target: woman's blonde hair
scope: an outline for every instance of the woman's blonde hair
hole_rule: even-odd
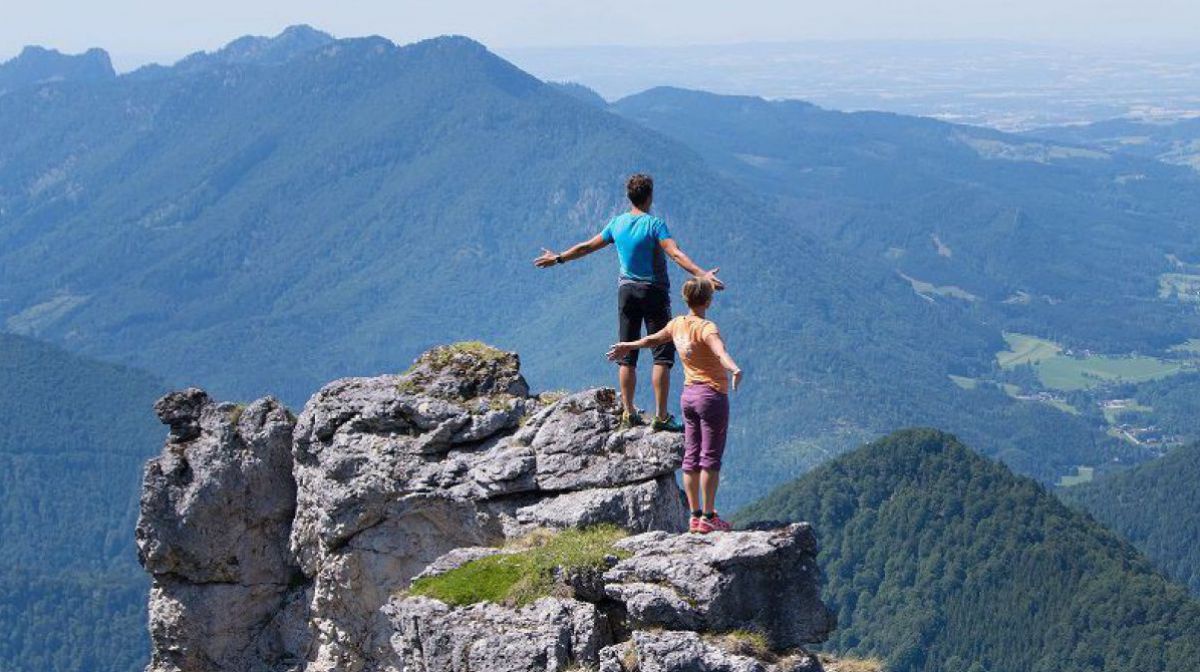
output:
[[[690,308],[694,308],[706,306],[711,302],[715,289],[713,283],[706,278],[696,277],[692,277],[685,282],[682,288],[682,295],[685,301]]]

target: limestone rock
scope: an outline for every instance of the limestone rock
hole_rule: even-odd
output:
[[[522,609],[511,609],[488,603],[456,608],[428,598],[411,597],[393,601],[384,609],[390,616],[393,629],[392,645],[396,658],[393,665],[408,672],[519,672],[564,670],[573,665],[597,665],[600,647],[611,641],[604,619],[593,605],[572,599],[544,598]]]
[[[652,480],[619,487],[585,489],[542,498],[531,504],[516,508],[513,515],[516,521],[526,528],[533,527],[565,528],[570,527],[585,527],[601,523],[612,523],[632,532],[658,530],[672,532],[685,532],[688,515],[686,504],[672,474],[665,474]]]
[[[537,456],[536,479],[540,490],[551,491],[609,486],[645,480],[675,471],[682,464],[682,440],[679,434],[656,432],[645,426],[618,432],[619,408],[615,392],[609,388],[595,388],[567,396],[531,417],[514,437],[518,444],[531,446]]]
[[[820,600],[815,538],[809,525],[802,523],[767,531],[748,531],[702,535],[673,535],[661,532],[651,532],[623,539],[616,546],[633,554],[604,574],[607,595],[625,604],[632,627],[658,626],[670,629],[720,632],[746,628],[764,633],[773,649],[782,650],[826,639],[836,623],[833,615]]]
[[[295,505],[295,487],[292,479],[291,444],[294,419],[276,400],[267,397],[245,407],[213,403],[203,391],[192,389],[164,396],[155,406],[161,420],[172,428],[162,455],[147,463],[136,535],[140,560],[153,579],[149,602],[149,625],[153,647],[150,672],[287,669],[301,661],[307,638],[306,600],[298,583],[300,574],[286,547]]]
[[[601,652],[599,671],[604,672],[821,672],[822,668],[816,657],[801,651],[781,656],[772,655],[765,659],[756,657],[753,652],[739,646],[736,638],[725,636],[702,636],[694,631],[635,631],[628,641],[604,648]]]
[[[194,582],[288,583],[296,569],[281,540],[287,540],[295,507],[295,488],[291,473],[291,435],[294,422],[287,410],[272,398],[261,399],[243,409],[231,404],[214,404],[199,389],[166,396],[155,405],[172,431],[163,455],[150,461],[145,472],[140,515],[136,531],[140,559],[149,573],[178,575]]]
[[[312,397],[297,419],[270,397],[244,407],[215,402],[195,387],[165,396],[154,408],[170,431],[162,454],[147,464],[137,536],[140,558],[153,579],[149,608],[153,647],[149,672],[451,672],[459,670],[555,670],[600,664],[600,650],[630,637],[630,629],[650,625],[708,632],[736,627],[757,627],[778,650],[821,639],[833,623],[817,595],[815,543],[807,526],[705,537],[670,534],[683,531],[688,516],[674,474],[681,461],[682,436],[642,428],[618,430],[619,406],[613,389],[594,388],[552,400],[530,396],[516,355],[472,343],[431,349],[403,374],[333,381]],[[441,573],[500,550],[501,543],[540,528],[584,527],[611,523],[638,534],[619,543],[633,555],[598,568],[556,570],[554,595],[520,609],[491,604],[455,607],[422,597],[402,597],[413,576]],[[640,633],[630,645],[646,661],[718,661],[704,636]]]
[[[561,527],[610,522],[636,530],[680,530],[687,516],[671,474],[681,460],[681,437],[644,430],[616,432],[617,401],[613,390],[587,390],[546,405],[529,394],[516,356],[472,343],[432,349],[402,375],[344,379],[329,384],[311,399],[298,419],[293,449],[298,504],[289,546],[314,587],[312,614],[319,669],[349,669],[382,655],[385,647],[373,633],[384,627],[380,614],[387,598],[438,557],[460,546],[489,546],[539,527]]]
[[[166,672],[216,670],[243,670],[247,672],[267,672],[296,668],[302,664],[304,651],[307,644],[306,597],[302,589],[292,589],[280,584],[192,583],[165,576],[156,578],[150,591],[149,606],[149,625],[153,649],[148,672]]]

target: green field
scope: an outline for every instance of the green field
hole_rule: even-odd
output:
[[[1114,357],[1110,356],[1096,356],[1081,358],[1060,356],[1037,363],[1035,369],[1043,385],[1049,388],[1067,391],[1086,389],[1112,383],[1138,383],[1167,377],[1179,373],[1187,368],[1184,364],[1143,356]]]
[[[1095,469],[1091,467],[1077,467],[1076,474],[1062,477],[1057,485],[1064,487],[1069,487],[1093,481]]]
[[[1119,414],[1127,412],[1149,413],[1153,413],[1153,408],[1149,406],[1144,405],[1134,402],[1126,406],[1118,408],[1103,408],[1103,414],[1107,422],[1111,425],[1117,424]]]
[[[901,273],[900,276],[910,283],[914,291],[921,295],[928,297],[930,294],[970,301],[978,301],[979,297],[960,287],[951,285],[943,286],[937,286],[931,283],[923,281],[917,279]]]
[[[1026,364],[1035,364],[1059,356],[1062,350],[1061,346],[1052,341],[1018,333],[1004,333],[1004,338],[1010,349],[997,353],[997,361],[1002,368],[1012,368]]]
[[[959,376],[950,374],[949,377],[953,383],[962,389],[969,390],[977,389],[980,381],[974,378]]]
[[[1122,356],[1098,355],[1083,357],[1063,356],[1061,346],[1052,341],[1022,334],[1006,333],[1004,337],[1010,349],[997,353],[996,357],[1000,367],[1008,369],[1027,364],[1032,365],[1042,384],[1049,389],[1068,391],[1086,389],[1114,383],[1138,383],[1167,377],[1195,367],[1191,364],[1138,355]]]
[[[995,386],[1002,390],[1010,397],[1017,400],[1026,401],[1030,400],[1021,397],[1022,391],[1019,386],[1009,383],[1001,383],[950,374],[949,377],[954,384],[964,390],[975,390],[981,385]],[[1051,406],[1063,412],[1079,416],[1079,410],[1067,402],[1054,399],[1038,399],[1037,401]]]
[[[1187,354],[1200,355],[1200,338],[1193,338],[1195,339],[1190,339],[1184,343],[1174,346],[1170,350],[1174,352],[1179,352]]]

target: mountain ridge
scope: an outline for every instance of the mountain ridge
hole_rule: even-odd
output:
[[[31,45],[25,47],[18,55],[7,61],[0,63],[0,95],[31,86],[62,81],[75,82],[100,82],[114,80],[117,76],[108,53],[102,49],[93,48],[76,55],[65,54],[53,49]]]
[[[1194,541],[1200,537],[1200,499],[1196,494],[1195,483],[1200,474],[1200,443],[1177,448],[1161,458],[1075,487],[1060,489],[1059,493],[1067,502],[1084,510],[1129,541],[1150,558],[1167,574],[1190,588],[1194,594],[1200,595],[1200,551]]]
[[[928,429],[903,430],[826,463],[739,513],[738,521],[809,519],[823,541],[818,561],[827,580],[825,595],[839,616],[839,628],[829,643],[835,652],[886,657],[887,669],[899,672],[954,670],[1186,670],[1200,652],[1200,603],[1156,571],[1138,551],[1086,515],[1068,508],[1035,482],[977,454],[946,433]]]

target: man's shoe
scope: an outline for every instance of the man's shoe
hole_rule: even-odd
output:
[[[673,415],[669,415],[664,418],[655,417],[652,423],[652,430],[657,431],[680,432],[684,431],[684,427]]]
[[[623,412],[621,418],[618,428],[620,430],[626,430],[634,427],[643,425],[644,421],[639,413],[635,411],[635,413]]]

